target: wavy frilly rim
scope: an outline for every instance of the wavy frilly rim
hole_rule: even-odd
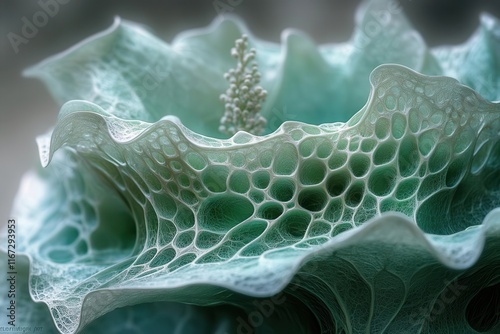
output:
[[[341,233],[322,245],[309,252],[305,251],[294,260],[290,270],[280,283],[263,292],[239,289],[234,286],[200,281],[193,281],[186,285],[180,284],[176,286],[163,287],[159,286],[152,287],[136,286],[114,289],[99,289],[85,295],[80,307],[79,322],[72,332],[77,332],[92,320],[85,311],[104,295],[109,292],[115,297],[120,295],[122,299],[113,307],[126,306],[127,294],[135,295],[139,292],[143,294],[142,299],[135,302],[148,302],[160,290],[164,291],[163,299],[168,300],[168,291],[176,291],[196,286],[203,287],[208,285],[254,297],[268,297],[280,292],[288,285],[307,263],[319,258],[320,262],[336,251],[362,243],[371,241],[380,242],[388,245],[399,244],[410,249],[414,246],[421,247],[442,265],[455,270],[464,270],[473,267],[483,254],[483,250],[490,234],[496,238],[500,235],[500,208],[492,210],[484,219],[482,223],[451,235],[436,235],[424,233],[413,220],[399,213],[388,212],[371,219],[357,228]],[[184,126],[178,117],[168,115],[154,123],[135,121],[135,131],[117,136],[117,124],[130,122],[109,114],[96,104],[86,101],[70,101],[62,106],[59,116],[59,120],[76,115],[90,115],[96,118],[107,131],[107,135],[116,143],[129,143],[139,139],[152,128],[161,126],[165,122],[176,127],[192,140],[191,144],[202,147],[204,141],[215,143],[220,147],[253,145],[286,131],[287,127],[299,124],[308,125],[303,123],[289,121],[284,123],[275,131],[265,136],[252,136],[241,132],[228,139],[217,139],[195,133]],[[111,27],[90,37],[61,53],[49,58],[24,72],[26,76],[38,76],[40,68],[57,61],[78,50],[81,46],[111,35],[119,28],[123,21],[117,17]],[[49,165],[54,153],[65,144],[54,136],[54,132],[37,138],[41,162],[44,168]],[[240,20],[230,16],[218,17],[210,26],[181,33],[173,40],[172,45],[187,37],[208,33],[216,29],[223,20],[230,20],[246,33],[252,35]],[[323,124],[316,127],[331,130],[356,124],[363,116],[364,107],[346,123]],[[303,34],[293,29],[283,31],[281,37],[283,49],[280,57],[284,58],[287,53],[287,40],[294,36]],[[376,68],[370,77],[372,92],[374,87],[372,81],[373,73],[382,68],[403,67],[399,65],[383,65]],[[492,16],[482,14],[481,19],[484,24],[492,26]],[[34,260],[31,254],[24,254],[30,261],[30,281],[32,275],[31,264]],[[240,136],[251,137],[243,144],[237,142]],[[29,182],[35,175],[30,173],[24,178],[23,183]],[[454,80],[455,85],[468,89],[456,80],[447,78],[446,80]],[[259,41],[259,43],[267,43],[272,47],[278,47],[278,44]],[[490,106],[497,105],[481,98],[481,103],[487,102]],[[22,198],[21,192],[17,197]],[[395,240],[394,235],[400,236]]]
[[[488,235],[497,235],[500,231],[500,208],[491,211],[480,224],[451,235],[436,235],[425,233],[419,228],[413,219],[396,212],[386,212],[349,231],[344,232],[332,238],[324,244],[309,251],[304,251],[294,259],[280,283],[263,290],[248,290],[229,284],[196,280],[176,285],[146,287],[134,284],[124,287],[95,290],[85,295],[80,308],[79,325],[73,332],[78,332],[93,319],[85,318],[89,314],[84,311],[106,296],[119,299],[113,307],[127,306],[127,295],[142,294],[134,303],[146,302],[152,299],[158,300],[158,291],[162,291],[160,299],[167,301],[169,293],[176,295],[186,289],[195,287],[202,289],[208,286],[225,291],[231,291],[252,297],[266,298],[276,294],[285,289],[306,264],[319,258],[321,262],[337,251],[356,245],[373,241],[387,245],[400,245],[407,249],[422,248],[442,265],[455,270],[464,270],[473,267],[481,256]],[[98,105],[84,101],[70,101],[62,107],[59,121],[76,116],[95,118],[100,129],[107,129],[107,136],[117,144],[131,143],[140,139],[152,129],[166,124],[174,126],[188,138],[192,139],[191,144],[198,147],[209,147],[202,142],[207,142],[221,148],[238,147],[254,145],[287,131],[287,128],[299,125],[308,126],[307,124],[295,122],[285,122],[276,132],[263,136],[255,136],[241,132],[226,140],[212,138],[199,135],[186,128],[177,117],[167,116],[155,123],[134,122],[135,130],[121,135],[116,124],[131,122],[108,114]],[[44,167],[48,165],[54,153],[65,145],[63,141],[52,133],[38,138],[41,161]],[[444,77],[425,76],[402,66],[393,64],[380,66],[372,72],[370,79],[373,93],[374,86],[373,75],[379,71],[394,68],[410,72],[414,75],[446,81],[460,89],[471,91],[468,87],[461,85],[457,80]],[[348,123],[323,124],[316,127],[327,129],[340,129],[354,125],[364,118],[364,107]],[[245,136],[246,142],[242,144],[237,142],[238,136]],[[480,103],[485,103],[492,107],[497,105],[483,99]],[[266,255],[259,261],[261,265],[266,266]],[[33,257],[27,254],[31,264]],[[273,265],[271,256],[269,264]]]

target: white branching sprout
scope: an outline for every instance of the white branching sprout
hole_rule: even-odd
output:
[[[261,107],[268,93],[259,84],[261,76],[259,72],[255,60],[256,50],[252,48],[247,53],[248,41],[248,36],[243,34],[241,38],[236,40],[235,47],[231,49],[231,55],[237,59],[237,65],[236,69],[230,69],[224,76],[230,85],[225,94],[221,94],[220,98],[225,104],[225,111],[220,121],[219,131],[229,135],[232,135],[239,131],[245,131],[257,135],[263,132],[267,122],[265,118],[260,114]],[[246,68],[251,62],[251,70]]]

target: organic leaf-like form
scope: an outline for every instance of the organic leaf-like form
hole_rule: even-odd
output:
[[[257,60],[262,76],[261,84],[270,94],[261,112],[268,120],[268,133],[274,131],[287,119],[316,124],[346,121],[363,106],[370,88],[367,78],[374,68],[383,63],[397,63],[429,75],[446,75],[458,78],[491,100],[500,100],[494,71],[500,47],[497,35],[498,23],[491,17],[484,17],[482,27],[471,41],[464,46],[431,50],[427,48],[421,36],[412,28],[399,7],[389,0],[372,0],[361,7],[356,18],[356,28],[350,42],[346,43],[317,46],[309,37],[296,30],[283,31],[281,45],[262,41],[254,37],[240,21],[233,18],[217,19],[208,28],[180,34],[169,46],[135,24],[117,19],[112,27],[59,55],[55,56],[28,70],[27,75],[41,78],[61,104],[71,100],[92,101],[116,117],[154,122],[166,115],[178,116],[185,126],[200,134],[219,138],[218,125],[224,107],[218,96],[226,90],[225,72],[234,66],[230,52],[235,40],[243,34],[249,35],[249,45],[257,50]]]
[[[269,297],[284,290],[313,309],[318,298],[326,307],[331,319],[319,326],[357,332],[367,328],[399,327],[417,309],[430,304],[457,275],[451,268],[467,271],[479,258],[487,234],[498,233],[497,210],[483,223],[484,215],[498,207],[497,190],[499,107],[485,101],[472,91],[449,78],[426,77],[394,64],[377,68],[372,75],[373,90],[367,105],[348,122],[316,126],[286,121],[273,135],[257,137],[241,132],[228,140],[212,139],[195,134],[170,115],[155,123],[122,120],[85,101],[65,104],[62,117],[47,142],[40,140],[41,160],[47,164],[55,151],[61,150],[42,175],[27,177],[19,197],[26,198],[39,186],[39,198],[33,198],[15,215],[30,225],[20,225],[21,247],[32,259],[31,291],[34,299],[47,303],[60,330],[70,333],[116,307],[157,300],[208,305],[215,303],[251,304],[248,296]],[[302,274],[325,283],[293,289],[293,280]],[[366,261],[369,254],[382,254],[386,259],[395,247],[400,254],[389,262]],[[346,300],[343,311],[337,304],[355,287],[360,295]],[[371,304],[381,308],[381,314],[370,320]],[[316,270],[304,270],[303,263],[315,263]],[[417,308],[411,294],[420,294]],[[386,213],[400,211],[404,216]],[[464,315],[460,326],[467,325]],[[466,302],[454,307],[466,308]],[[430,274],[432,268],[441,274]],[[421,290],[426,285],[427,297]]]
[[[182,34],[169,46],[133,24],[116,22],[112,28],[28,71],[44,79],[55,97],[64,104],[54,130],[38,139],[42,167],[24,177],[13,214],[17,222],[17,248],[30,262],[19,260],[20,311],[33,317],[18,320],[50,327],[44,305],[31,303],[28,296],[47,305],[56,327],[61,333],[126,331],[217,332],[449,333],[496,333],[500,328],[498,313],[500,294],[500,107],[452,78],[423,75],[400,65],[376,65],[394,61],[428,74],[453,73],[461,80],[474,80],[471,72],[457,70],[475,62],[470,51],[462,63],[452,64],[450,55],[468,47],[428,50],[398,9],[387,1],[375,0],[360,9],[355,33],[350,44],[316,47],[305,35],[292,31],[285,32],[282,47],[248,37],[256,50],[263,86],[271,93],[261,113],[270,120],[267,136],[256,136],[241,131],[228,139],[214,139],[224,109],[217,97],[225,90],[223,73],[232,67],[229,49],[246,28],[234,20],[218,20],[209,29]],[[374,21],[383,29],[373,33]],[[285,110],[291,121],[282,123]],[[1,308],[10,302],[2,298]]]
[[[433,52],[441,65],[443,69],[444,74],[457,78],[463,83],[474,89],[487,99],[496,101],[500,100],[500,95],[499,91],[500,85],[498,71],[500,52],[500,25],[497,19],[487,14],[481,15],[480,27],[476,33],[472,36],[468,42],[461,46],[455,47],[446,47],[436,48]]]

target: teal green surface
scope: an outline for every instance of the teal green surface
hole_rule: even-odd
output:
[[[311,333],[495,333],[499,331],[500,269],[500,105],[491,101],[498,100],[496,61],[500,45],[497,20],[484,14],[478,32],[463,46],[429,49],[393,2],[378,0],[365,3],[359,10],[355,32],[349,44],[317,46],[303,33],[287,30],[280,45],[257,40],[237,18],[217,19],[210,27],[181,34],[169,45],[132,23],[117,21],[110,29],[28,70],[27,74],[41,78],[62,105],[59,118],[52,132],[38,138],[42,166],[24,176],[13,212],[18,223],[17,238],[18,252],[26,256],[19,263],[19,324],[42,326],[49,332],[118,333],[166,332],[177,333]],[[226,139],[217,131],[224,107],[218,96],[227,89],[223,74],[235,65],[229,51],[242,33],[249,34],[250,47],[256,47],[262,86],[270,93],[262,111],[269,124],[263,137],[240,132]],[[385,29],[367,31],[375,23]]]

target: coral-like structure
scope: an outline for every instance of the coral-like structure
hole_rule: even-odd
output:
[[[291,31],[284,34],[283,47],[255,40],[235,19],[218,20],[208,29],[182,34],[169,46],[133,24],[118,22],[110,29],[27,71],[43,79],[63,106],[54,130],[38,139],[42,167],[24,177],[13,214],[17,222],[17,250],[28,258],[17,262],[19,277],[18,321],[65,333],[179,332],[190,333],[238,332],[337,333],[498,333],[500,326],[498,315],[500,288],[500,105],[483,98],[473,87],[492,100],[499,99],[490,88],[498,79],[464,70],[479,61],[473,54],[479,45],[490,47],[481,59],[492,59],[499,48],[491,47],[498,23],[486,16],[479,34],[462,47],[428,50],[398,9],[381,0],[374,0],[361,7],[355,34],[350,44],[315,47],[305,35]],[[220,118],[213,111],[225,108],[218,97],[225,84],[223,75],[233,61],[228,50],[243,33],[255,47],[263,85],[270,93],[260,112],[268,120],[263,137],[239,130],[229,139],[218,139]],[[374,22],[387,28],[369,36],[365,31]],[[456,79],[428,74],[455,73]],[[235,48],[243,55],[245,41]],[[6,309],[8,300],[1,298],[0,307]]]

